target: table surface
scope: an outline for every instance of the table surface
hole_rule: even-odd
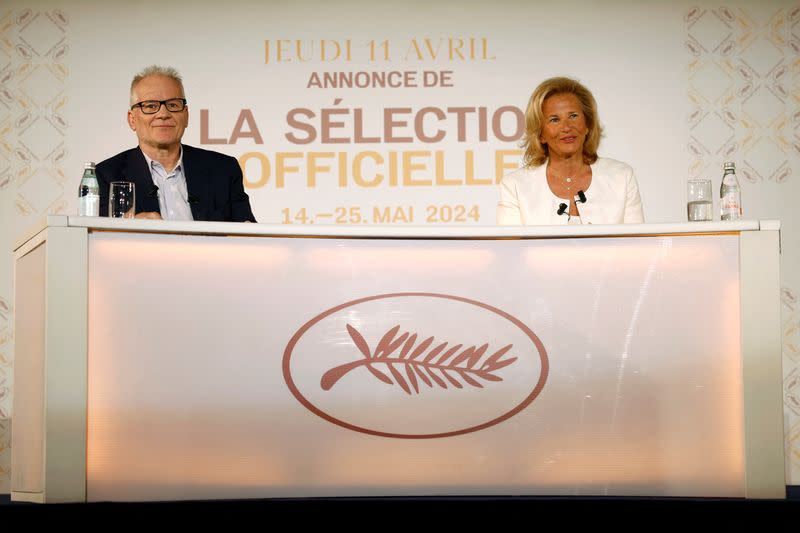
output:
[[[127,231],[151,233],[169,233],[298,237],[385,238],[437,239],[551,238],[617,236],[641,236],[687,234],[710,234],[749,231],[780,230],[780,220],[744,220],[731,222],[658,223],[654,224],[536,226],[450,226],[444,225],[408,226],[354,225],[303,225],[293,224],[281,225],[226,222],[148,220],[140,219],[115,219],[100,217],[85,217],[62,215],[47,215],[26,231],[21,234],[15,243],[15,250],[46,227],[85,227],[91,230]]]

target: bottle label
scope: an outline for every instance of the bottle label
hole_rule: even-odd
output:
[[[79,216],[99,216],[99,195],[90,193],[79,198]]]
[[[735,192],[730,192],[721,197],[720,205],[721,217],[723,220],[740,219],[742,214],[741,207]]]
[[[734,194],[728,194],[723,197],[721,201],[721,205],[722,209],[726,210],[739,211],[739,205]]]

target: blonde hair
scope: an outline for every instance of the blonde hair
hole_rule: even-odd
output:
[[[544,123],[544,118],[542,108],[545,100],[550,96],[562,94],[573,94],[581,104],[588,131],[583,146],[583,158],[585,163],[592,164],[598,159],[597,151],[602,134],[602,128],[599,123],[596,102],[591,92],[584,86],[576,80],[564,77],[554,77],[544,81],[534,90],[529,100],[525,114],[526,129],[520,146],[524,149],[523,162],[526,167],[540,166],[546,162],[549,156],[548,146],[541,143],[541,135]]]
[[[172,67],[164,67],[156,65],[152,65],[147,67],[133,77],[130,88],[130,103],[131,105],[135,104],[135,86],[144,79],[151,76],[159,76],[168,78],[174,80],[180,88],[181,96],[185,98],[185,92],[182,80],[182,78],[176,69]]]

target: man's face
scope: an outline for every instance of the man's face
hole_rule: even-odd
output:
[[[162,105],[156,114],[144,114],[140,108],[136,107],[128,111],[128,122],[131,129],[136,132],[140,145],[162,150],[173,148],[179,145],[184,131],[188,123],[188,107],[179,112],[171,112],[167,110],[166,105]],[[155,75],[144,78],[134,87],[132,104],[148,100],[154,100],[159,101],[185,97],[180,86],[175,80],[167,77]]]

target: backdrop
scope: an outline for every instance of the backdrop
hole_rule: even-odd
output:
[[[631,164],[638,176],[647,222],[685,221],[686,179],[710,177],[718,190],[724,160],[736,161],[746,218],[782,220],[782,312],[787,476],[792,484],[800,484],[800,213],[791,207],[800,190],[796,173],[800,156],[800,3],[793,1],[685,2],[575,1],[559,4],[525,1],[379,1],[366,6],[356,0],[283,2],[232,0],[228,2],[89,1],[5,1],[0,11],[0,246],[5,252],[0,264],[0,493],[9,489],[13,335],[12,247],[17,236],[47,213],[75,213],[77,187],[84,161],[100,161],[137,143],[125,120],[130,80],[136,72],[153,63],[177,67],[185,79],[190,119],[184,142],[236,156],[242,164],[255,215],[261,223],[290,224],[493,225],[499,177],[519,166],[522,111],[533,88],[546,77],[565,75],[578,78],[594,92],[605,133],[599,153]]]

